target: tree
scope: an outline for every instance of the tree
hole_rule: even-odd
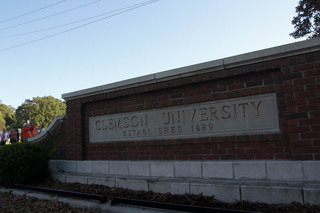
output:
[[[66,112],[66,106],[64,102],[51,96],[46,96],[42,97],[34,97],[31,101],[30,99],[26,99],[24,103],[20,106],[17,108],[16,113],[17,122],[21,127],[28,119],[33,125],[37,125],[39,126],[43,125],[46,127],[51,123],[56,116],[65,114]]]
[[[318,0],[300,0],[296,9],[297,16],[293,17],[292,24],[294,25],[295,31],[291,33],[290,32],[290,36],[294,37],[295,39],[306,36],[308,35],[308,39],[318,37],[320,37],[320,1]]]
[[[10,105],[8,106],[4,104],[0,103],[0,130],[1,132],[3,128],[10,129],[15,127],[16,121],[15,116],[15,112],[14,114],[15,109],[11,106]]]
[[[0,111],[0,130],[1,132],[3,128],[5,128],[6,121],[5,121],[3,113]]]

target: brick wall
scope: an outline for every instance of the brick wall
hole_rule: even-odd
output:
[[[320,160],[320,51],[281,58],[229,68],[214,71],[209,68],[198,74],[138,86],[75,99],[67,100],[67,115],[65,123],[66,139],[58,145],[65,155],[60,159],[75,160],[237,160],[276,159],[309,160]],[[89,117],[175,106],[263,94],[275,93],[277,98],[280,129],[280,133],[274,134],[246,135],[200,138],[139,141],[98,143],[89,143]]]

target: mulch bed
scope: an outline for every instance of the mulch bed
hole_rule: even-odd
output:
[[[56,213],[56,212],[63,213],[96,213],[99,211],[89,210],[90,209],[76,208],[72,207],[67,204],[61,202],[55,201],[44,200],[40,200],[36,198],[25,196],[15,196],[9,193],[0,193],[0,212],[3,213],[49,213],[47,212]]]
[[[40,184],[35,185],[41,187],[64,190],[78,192],[93,194],[104,195],[106,198],[111,199],[114,197],[119,197],[152,201],[180,204],[198,206],[202,206],[218,208],[222,208],[242,210],[253,211],[265,212],[280,213],[311,213],[320,212],[320,205],[303,205],[298,203],[284,204],[269,204],[254,202],[238,201],[240,202],[228,203],[220,202],[212,197],[197,195],[189,194],[179,195],[175,195],[168,193],[163,194],[159,193],[150,192],[142,191],[136,191],[127,189],[119,188],[111,188],[106,186],[94,184],[89,185],[85,184],[75,183],[64,183],[50,179],[48,179]]]

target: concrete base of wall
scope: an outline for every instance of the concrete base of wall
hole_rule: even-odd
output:
[[[61,161],[51,161],[50,167],[53,178],[62,182],[72,183],[77,182],[87,184],[99,184],[111,187],[120,187],[135,190],[139,190],[152,191],[162,193],[183,194],[187,193],[196,194],[202,194],[206,196],[213,196],[217,199],[226,202],[244,201],[271,203],[282,203],[287,204],[293,202],[298,202],[304,204],[320,204],[320,161],[208,161]]]

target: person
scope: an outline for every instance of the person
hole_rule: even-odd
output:
[[[29,134],[31,138],[33,135],[33,133],[34,127],[32,123],[30,123],[29,126]]]
[[[5,128],[4,127],[2,132],[1,139],[1,145],[5,145],[5,144],[7,140],[7,133]]]
[[[16,128],[16,134],[17,142],[21,141],[20,140],[20,135],[19,130],[20,129]]]
[[[17,142],[17,137],[16,130],[12,128],[9,135],[11,145],[12,144],[13,144]]]
[[[38,130],[38,126],[35,127],[34,126],[31,133],[32,137],[38,135],[39,134]]]
[[[44,132],[45,130],[44,125],[42,125],[41,128],[41,132]]]
[[[11,144],[10,141],[10,136],[11,130],[7,130],[6,132],[6,136],[5,139],[6,137],[5,141],[5,145],[10,144]]]
[[[26,138],[30,137],[31,135],[29,130],[30,130],[29,124],[25,123],[23,125],[21,137],[21,141],[25,139]]]

